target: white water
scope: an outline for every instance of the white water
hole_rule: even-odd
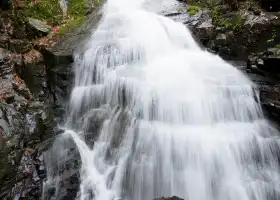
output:
[[[149,2],[142,0],[109,0],[104,9],[104,16],[98,28],[93,34],[84,51],[76,55],[76,78],[70,101],[69,118],[63,138],[72,138],[78,147],[82,162],[80,173],[81,178],[80,191],[76,199],[85,200],[114,200],[118,199],[137,200],[151,200],[157,197],[177,195],[187,200],[280,200],[280,182],[278,156],[279,144],[278,133],[264,118],[258,102],[258,96],[253,84],[243,74],[220,58],[200,49],[185,26],[157,14],[167,5],[174,4],[174,1],[153,0]],[[86,138],[93,133],[96,137],[94,145]],[[84,115],[84,121],[79,123]],[[58,149],[61,142],[57,142]]]

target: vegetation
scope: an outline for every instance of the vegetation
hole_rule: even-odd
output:
[[[59,31],[57,31],[61,34],[63,34],[75,27],[84,20],[85,17],[83,16],[79,17],[76,18],[76,19],[69,21],[71,22],[66,23],[60,27]]]
[[[278,44],[274,47],[280,49],[280,44]]]
[[[212,16],[213,24],[217,26],[218,27],[225,29],[239,30],[242,26],[243,22],[241,15],[238,13],[237,12],[235,17],[227,18],[222,17],[218,7],[215,7],[212,11]]]
[[[53,25],[58,25],[61,23],[62,19],[62,13],[60,7],[58,3],[58,0],[35,0],[37,1],[31,0],[25,0],[25,4],[26,6],[23,11],[23,12],[25,16],[34,18],[46,21],[50,24]]]
[[[219,1],[220,0],[188,0],[188,4],[200,6],[198,7],[207,7],[212,8],[218,5]]]
[[[22,0],[24,4],[23,12],[24,16],[34,18],[45,21],[50,25],[53,26],[61,26],[61,30],[59,30],[59,33],[63,33],[67,30],[75,26],[79,23],[85,18],[86,12],[84,2],[84,0],[69,0],[68,4],[67,15],[64,19],[62,11],[59,5],[59,1],[57,0]],[[94,5],[99,5],[101,2],[101,0],[94,0]]]
[[[195,6],[189,5],[191,6],[188,6],[187,10],[189,14],[190,16],[191,14],[191,16],[196,14],[201,8],[199,6]]]
[[[271,38],[267,40],[267,44],[273,44],[275,42],[276,36],[277,38],[276,32],[274,29],[272,32]]]

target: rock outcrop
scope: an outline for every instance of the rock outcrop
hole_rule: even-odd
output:
[[[184,200],[176,196],[172,196],[174,197],[164,197],[156,199],[154,200]]]
[[[266,9],[267,11],[271,11],[275,12],[276,11],[280,11],[280,1],[276,0],[259,0],[260,3],[262,8]]]

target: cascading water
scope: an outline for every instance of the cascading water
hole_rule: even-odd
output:
[[[188,200],[280,200],[280,181],[278,153],[279,147],[278,132],[264,118],[258,102],[258,96],[254,86],[242,73],[218,57],[200,49],[185,26],[152,12],[161,10],[167,2],[156,0],[109,0],[105,6],[102,20],[83,51],[76,54],[76,78],[70,101],[70,108],[65,132],[54,144],[56,160],[60,160],[65,151],[63,143],[70,138],[74,141],[79,151],[81,162],[79,191],[77,199],[86,200],[114,200],[118,199],[137,200],[151,200],[157,197],[176,195]],[[54,179],[55,167],[49,167],[49,180]],[[170,0],[169,4],[175,3]]]

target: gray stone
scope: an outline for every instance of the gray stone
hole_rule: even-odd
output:
[[[210,19],[200,24],[196,29],[198,37],[202,39],[209,39],[211,38],[213,33],[213,29],[214,27],[212,23],[212,19]]]
[[[0,119],[0,135],[4,136],[3,137],[11,135],[10,134],[9,124],[4,120],[4,119]]]
[[[28,24],[35,29],[40,32],[45,33],[49,33],[51,30],[50,26],[48,26],[46,22],[36,19],[32,18],[28,18]]]
[[[263,28],[263,27],[269,25],[271,21],[271,17],[267,16],[269,15],[262,14],[259,16],[254,15],[252,14],[248,14],[247,12],[247,16],[245,13],[245,19],[244,26],[246,27],[250,27],[251,29],[254,25],[254,27]]]
[[[219,34],[218,34],[215,40],[215,44],[218,45],[226,45],[227,43],[227,35],[222,33],[221,33]]]

